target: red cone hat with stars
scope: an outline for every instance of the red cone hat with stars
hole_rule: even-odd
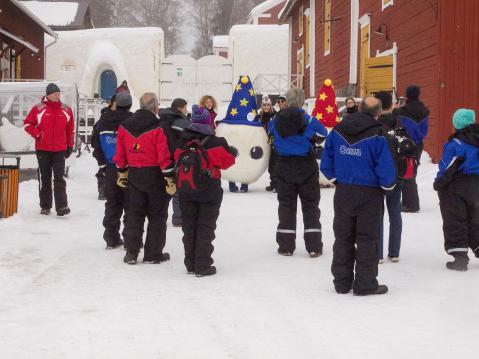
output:
[[[336,97],[333,85],[331,79],[326,79],[324,83],[319,92],[319,94],[316,100],[314,109],[312,113],[312,117],[316,118],[320,122],[327,128],[332,128],[336,126],[340,121],[339,117],[338,108],[336,102]]]

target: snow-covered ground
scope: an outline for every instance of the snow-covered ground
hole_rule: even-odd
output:
[[[122,263],[123,250],[105,251],[101,225],[104,203],[96,200],[95,161],[86,154],[75,162],[68,185],[72,215],[64,218],[40,216],[37,201],[38,182],[32,181],[21,184],[19,215],[0,222],[0,358],[36,359],[95,358],[345,358],[435,358],[477,358],[479,306],[479,261],[472,259],[469,272],[462,273],[446,271],[438,202],[432,188],[435,166],[426,163],[420,170],[422,213],[405,215],[401,263],[380,265],[380,282],[390,285],[390,294],[378,297],[339,296],[334,292],[330,270],[333,240],[332,223],[332,189],[323,190],[321,204],[326,254],[317,259],[309,259],[300,237],[294,257],[287,258],[276,255],[275,233],[277,204],[274,194],[264,192],[267,177],[252,186],[249,194],[225,194],[215,242],[216,276],[200,279],[187,275],[184,268],[180,229],[169,226],[166,249],[173,259],[165,264],[128,266]]]

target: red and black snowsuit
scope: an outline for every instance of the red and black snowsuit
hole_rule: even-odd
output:
[[[157,116],[146,110],[138,110],[135,114],[122,123],[118,131],[117,145],[114,160],[119,171],[128,171],[129,194],[128,215],[124,232],[125,246],[127,250],[138,251],[142,246],[142,240],[145,218],[148,217],[148,223],[145,247],[144,260],[156,260],[161,258],[166,239],[166,232],[169,202],[171,197],[167,194],[165,189],[166,183],[165,176],[171,176],[173,172],[173,159],[168,147],[168,140]]]
[[[60,102],[53,102],[45,99],[39,104],[34,106],[24,121],[25,131],[35,139],[35,146],[39,167],[40,195],[40,207],[43,209],[51,209],[53,200],[52,195],[52,171],[53,174],[55,205],[56,210],[67,207],[68,203],[66,191],[66,183],[64,179],[65,167],[65,158],[70,155],[74,145],[74,118],[73,113],[70,107]]]
[[[221,183],[221,174],[220,170],[224,170],[232,166],[235,162],[235,157],[229,150],[229,146],[224,138],[216,137],[209,125],[203,125],[193,124],[191,128],[183,131],[180,145],[174,154],[177,161],[182,151],[181,147],[190,141],[194,139],[204,140],[205,136],[211,136],[202,144],[206,151],[209,165],[213,180],[208,188],[199,193],[181,193],[180,200],[180,205],[182,216],[183,241],[185,252],[185,258],[184,262],[188,272],[192,272],[201,273],[209,268],[213,263],[212,254],[214,249],[212,242],[215,237],[216,222],[219,215],[223,194]]]

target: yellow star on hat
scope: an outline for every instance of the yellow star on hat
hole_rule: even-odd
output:
[[[240,101],[241,106],[246,107],[248,105],[249,101],[245,98],[241,100]]]
[[[233,108],[230,113],[233,117],[234,116],[238,114],[238,112],[236,108]]]

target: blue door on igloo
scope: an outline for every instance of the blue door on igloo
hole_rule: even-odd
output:
[[[115,94],[117,87],[117,79],[116,75],[113,71],[109,70],[107,70],[102,72],[100,79],[100,95],[103,100],[107,101]]]

